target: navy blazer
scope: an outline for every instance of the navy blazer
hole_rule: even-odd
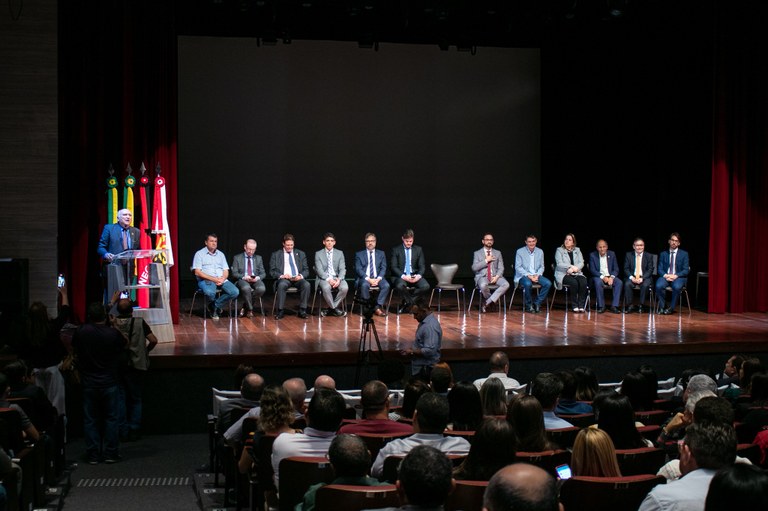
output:
[[[118,223],[105,225],[98,244],[97,252],[102,259],[107,253],[118,254],[124,251],[122,244],[122,228]],[[129,226],[128,229],[130,240],[129,250],[136,250],[140,249],[140,232],[138,228]]]
[[[644,251],[642,259],[642,269],[641,267],[643,281],[652,278],[654,269],[653,264],[653,255]],[[632,276],[634,276],[635,270],[635,251],[631,251],[626,253],[624,265],[625,278],[628,279]]]
[[[367,277],[366,272],[368,264],[368,250],[362,250],[355,253],[355,271],[358,278],[363,279]],[[375,251],[375,258],[377,273],[377,277],[381,277],[382,279],[386,276],[387,268],[386,256],[384,251],[377,249]]]
[[[619,278],[620,270],[614,251],[607,250],[606,255],[609,274]],[[600,257],[597,251],[590,252],[589,261],[589,269],[592,276],[599,278],[600,276]]]
[[[675,274],[680,278],[687,278],[690,267],[688,253],[683,250],[678,248],[675,260]],[[670,262],[670,251],[667,250],[659,254],[657,269],[657,272],[660,276],[668,273]]]

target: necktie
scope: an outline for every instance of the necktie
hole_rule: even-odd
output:
[[[492,277],[491,266],[491,262],[488,262],[487,265],[487,278],[489,281]],[[489,249],[487,252],[488,257],[489,256],[491,256],[491,252]]]
[[[636,267],[635,272],[635,276],[636,278],[640,278],[642,274],[641,267],[641,256],[640,254],[636,254],[636,258],[635,265]]]
[[[671,274],[675,274],[675,261],[676,251],[672,251],[671,253],[670,262],[670,267],[668,273]]]
[[[295,277],[297,275],[297,271],[295,263],[294,264],[293,252],[291,252],[287,255],[289,255],[289,261],[291,272],[291,276]]]
[[[335,272],[333,267],[332,256],[332,251],[327,251],[327,253],[328,273],[329,277],[335,277]]]
[[[128,233],[127,229],[122,229],[122,246],[123,250],[127,250],[129,246],[128,241]]]
[[[409,248],[405,250],[405,266],[404,273],[407,275],[411,275],[411,263],[410,250]]]
[[[247,268],[246,273],[248,276],[253,275],[252,266],[252,258],[249,256],[248,255],[247,262]]]
[[[375,278],[375,274],[373,256],[373,251],[369,251],[369,278]]]

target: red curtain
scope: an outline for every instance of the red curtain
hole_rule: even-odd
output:
[[[723,0],[718,2],[715,63],[715,85],[711,206],[709,259],[708,306],[710,313],[730,312],[768,311],[768,177],[768,50],[768,39],[765,28],[768,17],[768,7],[765,2],[755,1],[732,2]]]
[[[88,2],[75,0],[59,4],[60,127],[59,218],[59,261],[69,276],[71,299],[75,312],[82,320],[87,302],[101,300],[103,287],[99,274],[100,264],[96,248],[101,229],[106,222],[106,191],[107,168],[112,164],[122,188],[126,165],[130,163],[138,178],[140,164],[144,161],[153,179],[156,165],[160,165],[167,184],[168,219],[173,247],[178,247],[177,182],[177,54],[172,1],[135,0]],[[174,322],[178,322],[178,271],[175,265],[171,270],[170,300]]]

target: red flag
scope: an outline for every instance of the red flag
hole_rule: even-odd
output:
[[[142,174],[139,181],[140,210],[141,214],[140,221],[140,248],[143,250],[148,250],[152,248],[152,242],[148,233],[150,221],[148,211],[148,188],[150,180],[146,174],[146,168],[142,162],[141,169]],[[138,285],[149,285],[149,259],[145,258],[140,258],[137,263]],[[140,308],[147,308],[150,306],[148,289],[139,289],[138,296],[138,304]]]

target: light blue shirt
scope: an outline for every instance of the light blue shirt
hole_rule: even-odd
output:
[[[214,277],[219,277],[223,276],[225,270],[230,270],[225,256],[221,251],[217,250],[212,254],[209,252],[207,247],[204,248],[195,253],[193,261],[192,270],[200,270],[207,275]]]
[[[532,275],[542,275],[544,272],[544,252],[536,246],[533,251],[528,250],[527,245],[517,250],[515,261],[515,274],[514,281],[516,286],[521,277]]]

